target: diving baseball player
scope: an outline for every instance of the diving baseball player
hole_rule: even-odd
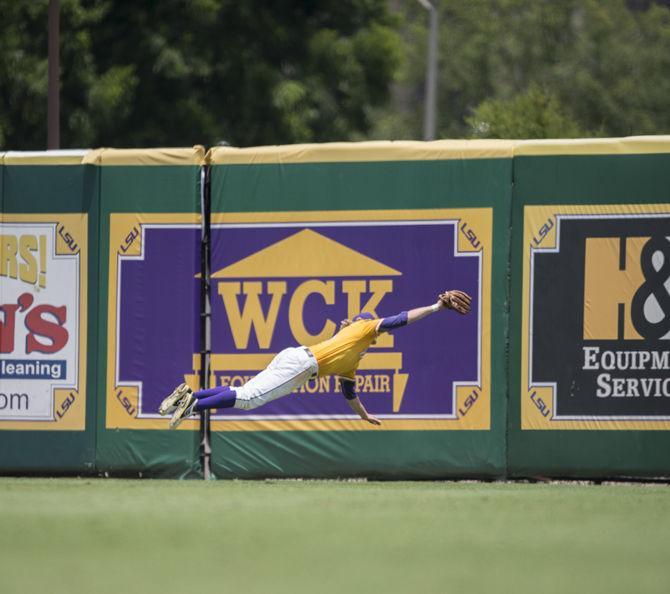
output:
[[[375,425],[381,425],[381,421],[368,413],[355,392],[355,375],[361,359],[379,335],[420,320],[431,314],[444,309],[451,309],[461,314],[469,313],[472,298],[460,290],[451,290],[439,295],[439,299],[435,304],[404,311],[394,316],[379,319],[368,313],[360,313],[351,320],[343,320],[339,330],[332,338],[311,346],[290,347],[277,354],[266,369],[240,387],[217,387],[194,392],[185,384],[181,384],[160,404],[159,413],[165,415],[172,413],[169,428],[174,429],[186,418],[193,414],[207,409],[234,408],[250,410],[289,394],[314,377],[334,375],[339,377],[342,392],[352,410],[363,420]]]

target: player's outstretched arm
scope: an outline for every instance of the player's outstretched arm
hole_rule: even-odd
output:
[[[432,313],[445,309],[452,309],[461,314],[466,314],[470,311],[471,303],[471,297],[462,291],[456,290],[452,290],[444,292],[438,296],[438,300],[434,305],[417,308],[408,311],[408,324],[415,322],[424,318]]]
[[[352,410],[358,414],[362,420],[366,421],[374,425],[382,425],[381,420],[371,415],[367,412],[359,398],[355,397],[354,399],[348,399],[347,401]]]
[[[355,381],[347,378],[340,378],[340,384],[342,392],[352,410],[358,414],[360,418],[374,425],[381,425],[381,421],[375,417],[368,414],[362,403],[356,394],[355,389]]]
[[[433,313],[446,309],[452,309],[462,314],[466,314],[470,311],[471,303],[471,297],[462,291],[456,290],[451,290],[439,295],[437,302],[433,305],[416,308],[381,320],[378,329],[379,332],[385,332],[393,330],[397,328],[420,320]]]

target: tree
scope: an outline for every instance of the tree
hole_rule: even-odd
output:
[[[389,14],[384,0],[323,0],[317,3],[287,0],[273,2],[221,0],[134,0],[61,0],[61,137],[63,146],[139,146],[211,144],[223,139],[238,145],[344,140],[368,134],[373,109],[387,102],[389,86],[401,57],[396,18]],[[44,148],[46,135],[46,85],[47,0],[0,0],[2,15],[0,33],[0,146],[18,148]]]
[[[564,113],[557,98],[532,83],[527,91],[508,101],[493,99],[486,100],[474,110],[474,114],[466,119],[474,137],[507,139],[566,138],[574,138],[586,135],[578,127],[572,118]]]
[[[666,3],[618,0],[563,0],[559,2],[544,0],[443,0],[438,3],[440,10],[440,63],[438,111],[438,134],[442,137],[464,137],[482,134],[482,128],[474,129],[468,124],[480,122],[483,112],[489,118],[502,118],[507,109],[512,110],[504,126],[510,136],[520,137],[527,133],[528,126],[518,117],[520,104],[512,100],[520,95],[532,103],[536,114],[540,107],[538,89],[551,100],[543,103],[551,112],[544,115],[551,121],[559,113],[565,125],[563,134],[571,135],[577,130],[582,134],[600,136],[670,133],[670,112],[667,108],[670,91],[670,10]],[[384,131],[391,136],[419,136],[422,113],[422,93],[425,69],[426,18],[423,9],[414,2],[401,5],[402,17],[409,22],[402,32],[408,49],[408,64],[403,73],[399,95],[404,99],[394,105],[403,112],[400,118],[380,118]],[[513,121],[522,127],[509,128]]]

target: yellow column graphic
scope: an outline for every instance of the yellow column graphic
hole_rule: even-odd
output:
[[[638,237],[625,239],[625,270],[620,270],[620,238],[587,238],[585,248],[584,291],[584,326],[583,331],[585,340],[614,340],[618,338],[619,305],[624,304],[624,339],[642,339],[631,323],[630,307],[634,294],[644,281],[640,265],[640,256],[642,248],[647,239]]]
[[[393,412],[396,413],[400,411],[400,409],[404,395],[405,389],[409,378],[409,374],[396,372],[393,376]]]

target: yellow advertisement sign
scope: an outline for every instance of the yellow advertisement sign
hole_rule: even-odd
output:
[[[521,397],[521,429],[622,429],[649,430],[670,429],[670,204],[566,205],[525,206],[524,213]]]
[[[490,351],[492,208],[459,209],[264,213],[230,213],[212,216],[212,351],[209,385],[238,387],[262,370],[282,348],[299,345],[311,346],[334,335],[341,320],[363,311],[382,317],[434,302],[441,291],[458,287],[473,295],[473,310],[467,317],[446,311],[429,321],[380,337],[361,361],[355,387],[371,413],[383,419],[382,430],[485,430],[490,428]],[[167,421],[156,413],[161,400],[182,380],[196,390],[200,384],[199,302],[200,286],[199,251],[200,229],[194,214],[111,214],[109,288],[107,427],[166,429]],[[293,393],[250,412],[237,409],[216,410],[212,416],[212,430],[241,431],[294,430],[370,430],[371,425],[359,421],[345,403],[337,378],[328,376],[312,379]],[[198,421],[187,421],[179,428],[194,429]]]

